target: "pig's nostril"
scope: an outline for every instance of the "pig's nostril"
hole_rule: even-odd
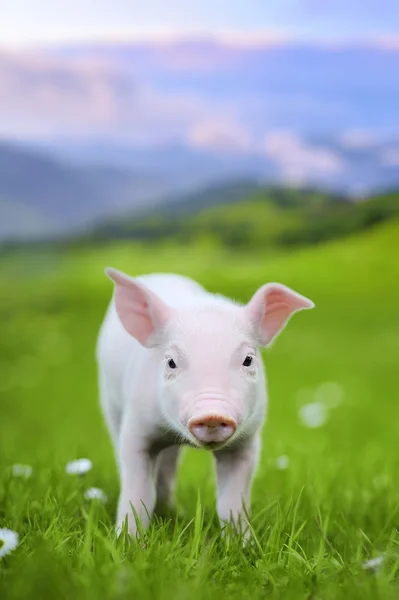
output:
[[[189,421],[188,428],[193,435],[200,441],[204,443],[211,442],[222,442],[227,440],[235,433],[237,425],[233,419],[229,419],[218,416],[211,416],[199,420],[193,419]]]

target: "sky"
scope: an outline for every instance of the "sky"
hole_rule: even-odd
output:
[[[272,39],[297,39],[333,41],[340,40],[361,41],[375,39],[399,39],[399,0],[144,0],[67,0],[0,0],[0,46],[23,47],[58,42],[81,40],[100,40],[106,38],[117,38],[201,33],[211,35],[223,34],[242,37],[261,36]]]

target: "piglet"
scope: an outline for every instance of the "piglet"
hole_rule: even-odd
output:
[[[252,480],[258,463],[261,443],[260,432],[266,415],[267,397],[265,374],[260,352],[261,347],[268,346],[285,325],[294,312],[315,306],[309,299],[278,283],[263,284],[247,305],[241,305],[225,297],[207,292],[201,285],[186,277],[169,274],[153,274],[134,278],[109,267],[106,272],[115,284],[115,291],[100,331],[97,346],[100,398],[102,409],[113,441],[121,482],[121,489],[117,514],[117,529],[121,528],[127,517],[130,535],[137,535],[134,511],[144,527],[148,525],[156,500],[166,503],[172,502],[174,481],[180,446],[185,445],[210,450],[215,456],[217,480],[217,511],[222,525],[229,521],[241,532],[249,509]]]

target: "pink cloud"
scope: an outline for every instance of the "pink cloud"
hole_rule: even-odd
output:
[[[190,144],[196,147],[200,147],[212,150],[228,152],[245,152],[252,148],[253,142],[248,131],[244,126],[233,120],[230,120],[226,119],[208,119],[198,122],[194,126],[189,132],[187,137]]]
[[[311,145],[306,143],[296,135],[289,131],[276,131],[269,134],[265,141],[265,154],[276,163],[280,168],[282,176],[288,181],[295,183],[304,183],[310,179],[314,179],[321,175],[332,175],[340,173],[344,169],[344,164],[342,160],[337,154],[326,148]]]
[[[188,94],[159,92],[134,80],[129,74],[104,62],[86,59],[77,61],[57,60],[48,58],[40,54],[0,54],[0,135],[41,136],[95,134],[128,135],[135,137],[179,135],[197,121],[209,115],[209,108],[201,100]]]
[[[399,146],[397,147],[390,147],[383,151],[381,155],[381,162],[384,166],[391,167],[399,167]]]
[[[373,133],[367,130],[361,129],[351,129],[344,132],[340,135],[340,141],[342,145],[346,148],[351,149],[366,149],[371,147],[377,144],[378,140],[377,136]]]

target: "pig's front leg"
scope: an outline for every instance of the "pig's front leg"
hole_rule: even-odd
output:
[[[156,490],[157,500],[160,507],[164,508],[168,507],[169,509],[173,507],[173,499],[176,473],[180,448],[177,446],[172,446],[162,450],[159,454],[157,460]]]
[[[145,448],[145,446],[138,444],[131,432],[122,432],[120,452],[121,490],[118,507],[117,518],[117,532],[120,532],[127,515],[128,521],[128,529],[130,534],[135,537],[137,532],[137,527],[135,517],[132,509],[132,505],[144,528],[148,528],[147,527],[154,508],[156,497],[154,474],[154,459]]]
[[[217,476],[217,512],[222,526],[231,521],[238,533],[244,533],[247,529],[247,518],[246,513],[250,508],[250,500],[252,480],[258,464],[260,449],[260,440],[258,436],[239,448],[226,449],[215,453]]]

